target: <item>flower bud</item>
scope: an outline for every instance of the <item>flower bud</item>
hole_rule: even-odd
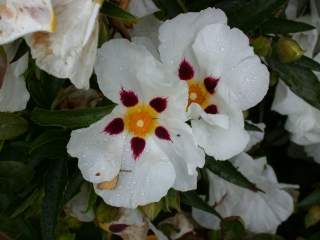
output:
[[[254,52],[258,55],[262,57],[266,57],[271,55],[272,51],[272,45],[271,47],[272,41],[271,39],[266,37],[260,36],[260,37],[253,39],[251,43],[254,49]]]
[[[303,49],[302,49],[296,41],[290,38],[284,37],[283,37],[277,42],[276,47],[276,49],[279,60],[283,63],[290,63],[296,61],[302,57],[304,53]]]

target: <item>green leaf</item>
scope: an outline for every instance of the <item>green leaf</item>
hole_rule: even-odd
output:
[[[222,178],[227,181],[236,185],[250,190],[255,192],[260,191],[262,192],[255,184],[250,181],[235,167],[228,161],[219,161],[209,156],[207,156],[206,165],[207,168],[216,175]]]
[[[67,156],[66,147],[68,140],[68,138],[66,132],[62,130],[48,130],[36,138],[31,144],[29,149],[29,153],[31,156],[31,158],[40,158],[45,159],[43,158],[54,159],[63,158]]]
[[[320,232],[318,232],[314,234],[310,237],[305,240],[319,240],[320,238]]]
[[[311,30],[315,28],[314,26],[302,22],[298,22],[280,18],[271,18],[261,26],[261,29],[260,29],[263,34],[271,34],[269,33],[278,34],[284,34],[302,32]]]
[[[262,130],[258,127],[251,123],[247,121],[245,121],[245,130],[249,131],[262,132],[264,131]]]
[[[114,105],[111,105],[103,107],[90,108],[78,110],[51,110],[53,111],[38,108],[34,109],[31,114],[31,120],[35,123],[41,126],[52,126],[75,129],[87,127],[91,124],[99,120],[106,115],[112,111]]]
[[[33,170],[28,166],[21,162],[13,161],[0,161],[0,192],[2,193],[17,192],[24,188],[31,180],[33,176]]]
[[[0,234],[1,232],[8,236],[10,240],[36,240],[40,239],[38,238],[35,230],[31,224],[25,220],[21,219],[22,218],[10,219],[5,216],[0,216]],[[3,239],[1,233],[0,235],[0,239],[6,240],[6,238]]]
[[[3,47],[0,46],[0,90],[2,86],[2,84],[3,84],[6,73],[8,66],[8,62],[6,54],[3,48]]]
[[[185,204],[186,205],[208,212],[213,214],[219,218],[222,219],[222,216],[212,207],[207,204],[204,200],[199,197],[195,191],[191,191],[187,192],[182,192],[181,195],[181,202]]]
[[[10,63],[16,62],[18,60],[23,56],[29,51],[29,48],[25,41],[26,40],[22,40],[21,43],[20,43],[18,48],[13,59],[12,59]]]
[[[6,140],[15,138],[23,134],[27,131],[28,127],[28,122],[23,118],[13,113],[8,113],[0,112],[0,140]]]
[[[237,27],[246,32],[247,31],[255,30],[261,26],[261,24],[265,22],[273,16],[277,11],[283,7],[287,0],[249,0],[245,1],[241,0],[231,0],[219,2],[214,6],[221,9],[226,13],[228,17],[228,24],[233,27]]]
[[[138,20],[135,16],[126,11],[114,4],[110,2],[105,1],[103,4],[101,11],[109,17],[128,23],[136,23]]]
[[[78,172],[69,178],[70,179],[66,187],[64,198],[64,203],[66,203],[74,197],[80,190],[81,185],[84,181],[84,180],[80,172]]]
[[[64,193],[67,177],[67,167],[66,160],[62,158],[51,162],[48,168],[48,173],[46,177],[45,188],[45,194],[42,206],[41,226],[43,239],[50,240],[55,240],[55,230],[57,222],[57,219],[60,214],[62,207],[64,197]]]
[[[281,237],[276,235],[264,233],[260,234],[257,234],[251,237],[245,239],[248,240],[285,240]]]
[[[223,219],[220,223],[221,229],[222,239],[227,240],[241,240],[246,235],[246,231],[244,227],[240,218],[238,217],[230,217]]]
[[[176,0],[154,0],[155,4],[161,9],[162,13],[163,16],[164,14],[164,19],[170,19],[177,16],[179,14],[183,12],[183,10],[179,4]]]
[[[320,191],[319,189],[315,191],[305,198],[299,203],[298,202],[298,207],[303,207],[303,208],[312,206],[313,205],[320,204]]]
[[[269,61],[270,67],[279,74],[279,76],[294,93],[316,108],[320,110],[320,83],[315,74],[309,69],[304,68],[291,64],[285,64],[281,63],[274,59]]]
[[[315,71],[320,72],[320,63],[319,63],[312,59],[306,56],[302,56],[301,58],[293,63],[294,66],[305,68]]]

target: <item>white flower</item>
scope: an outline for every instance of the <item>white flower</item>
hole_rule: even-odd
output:
[[[95,218],[95,214],[93,208],[90,208],[89,204],[90,194],[90,186],[87,184],[82,184],[81,188],[79,193],[77,194],[66,204],[65,209],[66,213],[74,217],[80,221],[83,222],[90,222],[94,220]]]
[[[0,45],[7,43],[25,35],[31,33],[39,31],[44,31],[51,32],[55,30],[55,16],[53,12],[51,0],[1,0],[0,3]]]
[[[140,18],[151,14],[159,10],[152,0],[129,0],[129,2],[128,11],[132,14]]]
[[[243,153],[230,160],[248,179],[257,184],[258,188],[262,189],[266,193],[258,192],[256,193],[246,189],[236,186],[209,172],[209,181],[210,185],[209,198],[209,204],[214,207],[223,217],[239,216],[243,219],[247,229],[253,232],[275,232],[279,224],[287,219],[293,211],[293,200],[291,196],[281,188],[288,187],[278,183],[276,176],[272,168],[266,162],[266,158],[262,158],[254,160],[248,155]],[[218,229],[220,222],[218,218],[211,214],[193,208],[193,216],[199,224],[207,228],[214,229]]]
[[[191,13],[182,14],[166,22],[161,26],[159,31],[160,45],[159,49],[162,62],[169,66],[189,88],[189,110],[193,133],[198,144],[205,149],[206,153],[220,160],[225,160],[243,151],[247,144],[249,139],[248,135],[244,129],[244,122],[242,111],[255,105],[262,100],[268,89],[269,73],[258,57],[254,55],[253,49],[249,45],[248,37],[237,28],[232,29],[226,24],[227,18],[221,10],[209,8],[198,13]]]
[[[117,39],[106,42],[99,51],[95,69],[100,88],[104,95],[119,105],[109,115],[85,129],[73,131],[68,146],[68,154],[79,158],[79,167],[85,179],[95,184],[96,193],[102,197],[106,203],[115,206],[131,208],[159,201],[171,187],[181,191],[195,189],[197,182],[197,167],[202,167],[204,163],[204,154],[196,145],[193,139],[191,128],[185,123],[187,119],[185,111],[187,104],[187,88],[182,82],[171,80],[176,77],[154,58],[143,46],[139,46],[125,40]]]
[[[13,58],[15,53],[16,47],[11,45],[10,46],[6,45],[5,48],[5,52],[3,57],[0,56],[1,65],[3,65],[2,71],[3,71],[0,75],[0,112],[11,112],[20,111],[25,109],[30,96],[26,88],[25,80],[22,74],[26,71],[28,64],[28,55],[26,54],[15,62],[8,64]]]

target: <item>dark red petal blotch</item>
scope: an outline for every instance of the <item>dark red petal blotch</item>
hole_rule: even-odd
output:
[[[137,103],[138,105],[138,100],[139,102],[137,95],[132,91],[127,91],[123,89],[120,92],[120,99],[123,105],[127,107],[131,107],[136,105]]]
[[[194,76],[194,70],[192,66],[188,61],[184,59],[180,64],[178,74],[179,74],[179,78],[182,80],[191,80]]]
[[[116,118],[114,119],[105,127],[104,132],[105,132],[111,135],[115,135],[121,133],[124,129],[124,121],[120,118]]]
[[[213,94],[218,83],[219,79],[212,77],[208,77],[204,79],[204,84],[206,88],[206,89],[209,93]]]
[[[112,224],[109,226],[109,230],[114,233],[119,233],[125,230],[128,226],[127,224]]]
[[[167,107],[167,99],[163,97],[157,97],[153,99],[152,99],[149,104],[149,105],[159,113],[163,112]]]
[[[217,114],[218,113],[218,109],[216,105],[212,104],[213,105],[209,105],[205,110],[206,113],[211,114]]]
[[[167,129],[161,126],[160,126],[158,127],[157,127],[155,131],[155,135],[159,138],[164,140],[171,141],[171,138],[169,133]]]
[[[144,139],[142,138],[137,137],[133,137],[131,140],[131,149],[135,160],[137,160],[143,151],[145,147],[146,143]]]

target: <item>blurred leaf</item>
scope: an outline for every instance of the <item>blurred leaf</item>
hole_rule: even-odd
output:
[[[307,238],[306,240],[319,240],[320,238],[320,232],[318,232],[312,235],[312,236]]]
[[[228,24],[232,27],[237,27],[246,32],[257,29],[263,23],[273,16],[277,11],[283,7],[287,0],[267,0],[269,1],[261,0],[249,0],[245,1],[241,0],[230,0],[228,1],[222,1],[215,4],[215,7],[222,9],[226,13],[228,17]]]
[[[301,58],[293,63],[294,66],[305,68],[315,71],[320,72],[320,63],[319,63],[312,59],[306,56],[302,56]]]
[[[45,195],[42,206],[41,226],[43,239],[50,240],[55,240],[55,230],[57,222],[57,219],[61,211],[62,207],[65,187],[67,179],[67,169],[66,160],[62,158],[52,161],[48,167],[48,173],[46,177],[45,190]]]
[[[260,234],[257,234],[251,237],[246,238],[246,240],[285,240],[281,237],[276,235],[264,233]]]
[[[23,163],[15,161],[0,161],[0,192],[2,193],[17,192],[24,188],[24,186],[25,186],[29,183],[33,176],[33,170],[28,166]]]
[[[314,26],[302,22],[298,22],[280,18],[271,18],[261,26],[261,33],[266,34],[271,34],[269,33],[278,34],[284,34],[302,32],[311,30],[315,28]]]
[[[220,219],[222,219],[222,216],[212,207],[207,204],[204,200],[199,197],[195,191],[190,191],[188,192],[182,192],[181,195],[181,202],[186,205],[211,213],[218,217]]]
[[[27,221],[20,219],[22,218],[10,219],[5,216],[0,216],[0,233],[3,232],[4,233],[9,237],[10,237],[15,240],[35,240],[39,239],[35,230],[31,224],[30,225]],[[0,239],[2,240],[1,235],[1,233],[0,235]]]
[[[145,215],[152,221],[158,216],[161,211],[163,206],[163,202],[162,201],[158,201],[160,202],[151,203],[144,206],[141,206],[140,208]]]
[[[246,231],[241,221],[240,217],[231,217],[223,219],[220,223],[221,229],[222,239],[227,240],[241,240],[246,235]]]
[[[262,132],[264,131],[262,130],[258,127],[251,123],[247,121],[245,121],[245,130],[249,131]]]
[[[300,68],[295,65],[291,64],[283,64],[274,59],[269,61],[270,67],[279,74],[279,76],[294,93],[316,108],[320,110],[320,83],[315,74],[311,70],[304,68]]]
[[[69,180],[69,181],[66,187],[64,198],[64,203],[66,203],[74,197],[80,190],[81,185],[84,181],[84,180],[80,172],[77,172],[77,173],[70,177]]]
[[[206,165],[205,165],[211,172],[227,181],[236,185],[250,190],[255,192],[260,191],[262,192],[255,184],[250,181],[235,167],[228,161],[219,161],[209,156],[207,156]]]
[[[53,111],[38,108],[34,109],[31,114],[31,120],[37,124],[41,126],[52,126],[68,128],[74,129],[87,127],[91,124],[99,120],[112,111],[114,104],[109,106],[92,108],[83,109],[79,110],[51,110]]]
[[[0,46],[0,90],[2,86],[2,84],[3,84],[6,73],[8,66],[8,62],[6,54],[2,46]]]
[[[139,20],[137,18],[130,13],[126,11],[114,4],[110,2],[104,1],[101,11],[109,17],[128,23],[135,23]]]
[[[164,14],[164,19],[170,19],[177,16],[179,14],[183,12],[183,10],[176,0],[154,0],[155,4],[161,9],[163,16]]]
[[[23,56],[29,51],[29,48],[24,39],[23,41],[22,39],[21,43],[20,43],[18,48],[13,59],[9,62],[12,63],[18,60]]]
[[[28,127],[28,122],[23,118],[13,113],[8,113],[0,112],[0,140],[6,140],[15,138],[21,135],[27,131]]]
[[[319,189],[315,191],[305,198],[299,203],[298,202],[298,207],[308,207],[316,204],[320,204],[320,191]]]
[[[167,194],[164,198],[165,207],[164,205],[166,211],[171,211],[169,210],[174,209],[178,211],[178,212],[181,211],[180,206],[180,196],[179,192],[173,189],[170,189]]]
[[[309,210],[306,216],[305,217],[305,224],[306,228],[308,228],[315,225],[319,222],[320,222],[320,205],[315,205],[317,206],[312,206]]]
[[[63,158],[67,156],[66,147],[68,140],[68,138],[66,132],[61,130],[49,130],[45,132],[44,132],[33,141],[30,146],[29,153],[31,156],[31,158],[40,158],[45,159],[43,158],[54,159]]]

